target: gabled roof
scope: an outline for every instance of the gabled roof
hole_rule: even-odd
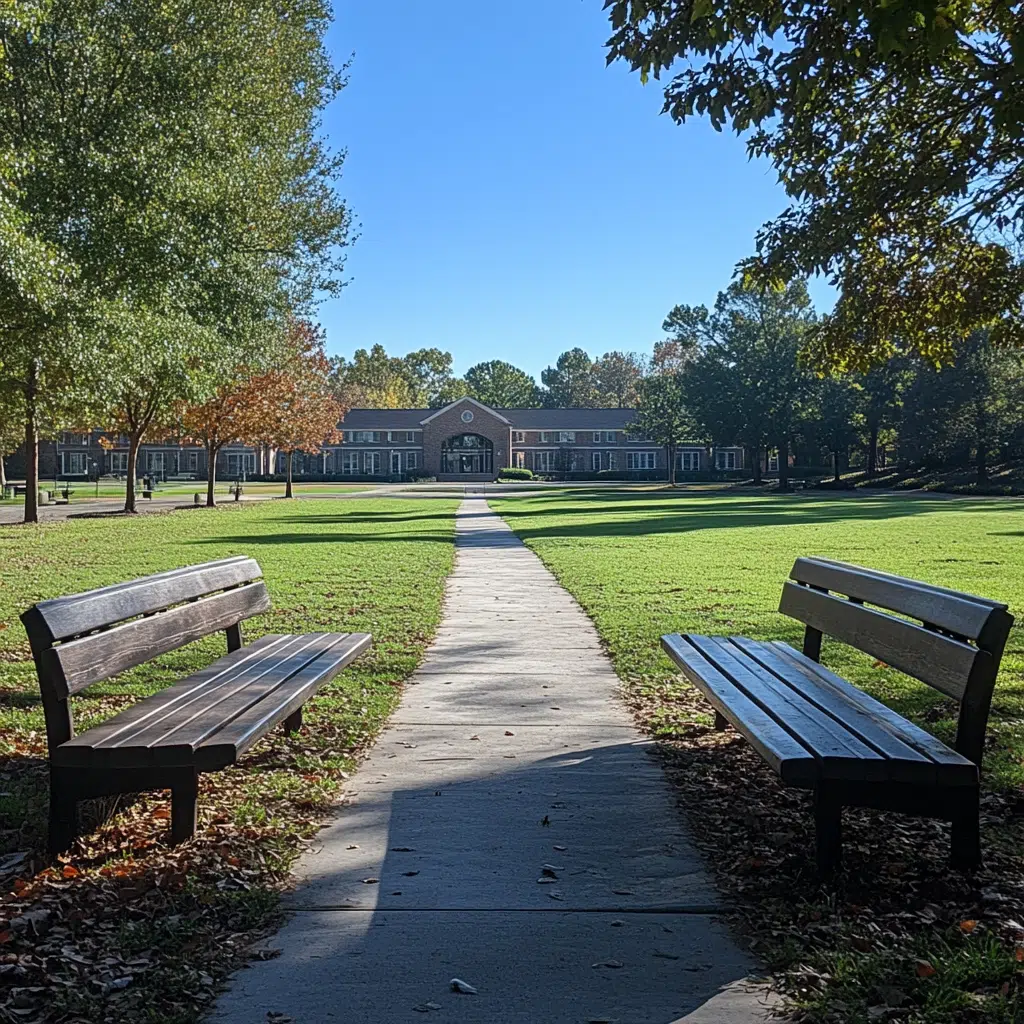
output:
[[[636,415],[636,410],[615,408],[517,408],[498,410],[510,421],[515,429],[527,430],[624,430]]]
[[[424,425],[439,416],[461,405],[466,404],[474,406],[479,409],[509,425],[510,421],[497,410],[484,404],[469,396],[465,396],[443,407],[438,409],[421,421]]]
[[[339,426],[345,430],[421,430],[421,419],[430,410],[418,409],[350,409]]]

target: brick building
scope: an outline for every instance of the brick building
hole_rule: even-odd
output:
[[[293,473],[302,478],[402,480],[424,476],[450,481],[481,482],[495,479],[502,467],[515,466],[560,479],[607,477],[648,480],[667,478],[665,448],[629,434],[635,410],[614,408],[524,409],[491,408],[469,397],[439,409],[352,409],[341,424],[343,443],[326,447],[320,454],[295,457]],[[127,446],[102,447],[96,435],[64,435],[56,449],[61,478],[82,479],[97,475],[124,475],[127,463]],[[140,451],[138,473],[158,479],[205,479],[207,459],[202,448],[146,444]],[[228,480],[283,474],[283,454],[236,445],[223,450],[218,458],[217,477]],[[676,454],[677,474],[743,470],[746,466],[742,447],[709,448],[696,443],[681,445]]]

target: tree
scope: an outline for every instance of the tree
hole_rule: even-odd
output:
[[[370,350],[357,349],[349,363],[342,357],[337,357],[333,362],[332,372],[335,382],[335,392],[341,396],[358,394],[368,408],[409,408],[415,405],[413,387],[408,371],[401,358],[389,356],[382,345],[374,344]]]
[[[24,418],[16,403],[18,397],[17,393],[4,395],[0,392],[0,495],[4,494],[3,490],[7,482],[4,461],[7,456],[15,452],[23,440],[23,433],[22,426]]]
[[[36,5],[30,21],[5,7],[0,16],[0,167],[4,172],[0,317],[5,381],[22,391],[28,466],[27,520],[34,519],[39,419],[54,427],[69,417],[146,418],[155,398],[163,415],[178,397],[166,384],[193,374],[188,393],[249,324],[307,306],[316,294],[337,290],[350,216],[332,191],[342,163],[317,138],[319,113],[344,84],[322,46],[330,11],[317,0],[254,0],[242,5],[211,0],[168,0],[160,4],[97,4],[91,0]],[[142,342],[170,355],[150,365]],[[123,346],[141,324],[138,344]]]
[[[686,399],[700,428],[718,444],[739,443],[751,450],[755,481],[759,481],[762,452],[772,444],[778,451],[780,489],[788,489],[789,449],[802,428],[813,379],[799,357],[808,331],[816,321],[804,283],[798,282],[783,290],[763,289],[736,282],[718,296],[713,314],[701,307],[687,309],[695,337],[701,337],[701,353],[684,373]]]
[[[434,407],[439,396],[453,378],[452,371],[453,358],[451,354],[436,348],[431,348],[410,352],[402,359],[409,382],[412,405],[416,407],[427,406]]]
[[[822,450],[830,456],[835,482],[840,483],[843,462],[858,439],[864,399],[862,388],[851,376],[838,374],[825,377],[817,382],[813,389],[812,407],[809,411],[810,433]]]
[[[322,331],[307,322],[296,321],[290,326],[288,344],[291,354],[282,365],[259,376],[251,382],[249,393],[259,401],[249,405],[253,428],[249,441],[269,445],[282,451],[286,458],[286,498],[293,498],[293,458],[296,452],[319,453],[324,445],[340,442],[338,426],[347,411],[334,396],[331,361],[324,355]]]
[[[503,408],[532,408],[540,405],[540,395],[534,378],[512,364],[499,360],[492,360],[472,366],[466,373],[464,378],[470,394],[479,401],[492,407]]]
[[[471,395],[472,391],[465,379],[453,377],[444,382],[435,396],[432,404],[432,408],[442,408],[464,397]]]
[[[681,374],[665,373],[645,378],[640,384],[635,417],[630,425],[629,433],[639,439],[649,440],[662,446],[666,454],[669,481],[674,487],[676,480],[676,452],[678,445],[693,436],[694,425],[686,406],[685,389]]]
[[[619,351],[604,353],[594,364],[593,370],[596,388],[601,404],[620,408],[636,406],[638,400],[639,385],[646,372],[646,362],[642,356],[636,353],[626,353]]]
[[[542,372],[542,383],[546,389],[545,402],[547,406],[556,408],[589,407],[598,405],[598,394],[593,363],[589,356],[583,349],[575,348],[561,354],[557,359],[555,367],[549,367]]]
[[[863,410],[864,443],[866,450],[866,476],[872,479],[876,474],[879,443],[883,431],[895,429],[898,424],[903,394],[909,378],[909,368],[905,359],[897,356],[871,368],[861,379],[864,397]]]
[[[757,255],[745,268],[761,282],[788,281],[822,273],[841,288],[835,312],[816,325],[809,338],[819,359],[860,368],[891,355],[898,343],[932,361],[950,361],[959,342],[979,328],[991,328],[994,340],[1024,343],[1024,269],[1012,254],[1024,227],[1024,181],[1020,124],[1024,116],[1024,64],[1020,60],[1020,11],[1001,0],[967,0],[959,6],[914,0],[890,4],[833,4],[825,0],[769,2],[765,0],[649,0],[606,0],[612,27],[608,61],[623,59],[645,79],[670,71],[674,76],[665,91],[665,110],[678,122],[705,115],[718,131],[727,125],[747,136],[749,153],[770,158],[793,204],[759,234]]]

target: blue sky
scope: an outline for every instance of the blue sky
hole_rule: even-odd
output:
[[[641,83],[622,66],[605,67],[604,43],[610,31],[599,0],[443,0],[337,0],[329,44],[338,63],[353,55],[349,86],[326,115],[325,130],[333,146],[349,150],[341,190],[360,223],[360,238],[350,250],[345,290],[320,308],[331,352],[346,355],[380,341],[394,355],[432,345],[452,352],[457,373],[484,359],[507,359],[536,376],[564,350],[579,345],[595,356],[612,349],[651,351],[666,312],[677,302],[710,304],[730,280],[735,263],[752,252],[755,230],[783,208],[786,200],[768,164],[749,162],[742,140],[695,120],[681,127],[660,114],[661,85]],[[818,301],[826,301],[827,289],[815,288]]]

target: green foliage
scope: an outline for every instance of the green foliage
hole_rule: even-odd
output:
[[[554,367],[547,367],[541,374],[543,384],[546,390],[545,399],[545,406],[556,408],[591,407],[599,404],[599,392],[593,362],[585,351],[579,347],[560,354]]]
[[[541,397],[535,381],[530,375],[509,363],[499,360],[493,360],[473,365],[464,376],[468,394],[487,405],[499,408],[531,408],[541,406]]]
[[[747,136],[749,153],[771,159],[793,204],[759,234],[757,255],[744,266],[750,276],[771,284],[822,273],[840,287],[839,305],[812,332],[818,360],[859,369],[891,355],[899,344],[931,361],[950,361],[956,345],[977,328],[990,327],[996,339],[1024,343],[1024,270],[1016,256],[1024,222],[1024,178],[1020,171],[1024,84],[1018,10],[1003,0],[969,0],[953,5],[920,0],[866,5],[764,0],[606,0],[612,28],[608,60],[623,59],[645,79],[666,72],[674,75],[665,92],[665,110],[678,122],[697,115]]]
[[[635,407],[638,401],[640,386],[647,369],[646,360],[639,354],[631,352],[612,351],[604,354],[594,364],[595,383],[601,405],[621,408],[626,407]]]
[[[682,374],[666,373],[645,378],[640,384],[636,414],[628,431],[633,438],[651,441],[665,448],[670,481],[675,481],[675,456],[676,446],[693,437],[694,425],[686,403],[686,392]]]

